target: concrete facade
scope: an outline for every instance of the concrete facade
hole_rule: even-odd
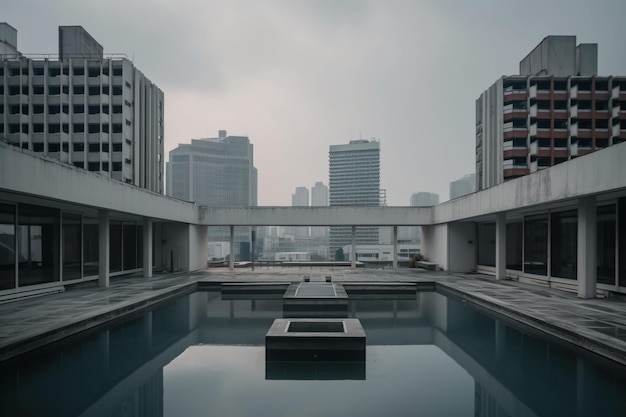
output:
[[[80,26],[60,26],[59,31],[59,59],[48,56],[23,56],[18,60],[12,55],[0,55],[0,84],[3,88],[0,94],[0,104],[5,110],[0,116],[0,139],[17,147],[34,151],[86,170],[100,173],[116,180],[160,193],[164,193],[164,93],[147,78],[125,56],[104,56],[100,45]],[[17,32],[13,33],[5,23],[3,31],[7,34],[5,46],[17,47]]]

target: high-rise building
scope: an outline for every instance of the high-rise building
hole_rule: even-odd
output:
[[[170,152],[167,167],[167,195],[186,201],[192,201],[199,205],[214,207],[248,207],[257,205],[257,170],[254,166],[253,147],[247,136],[228,136],[226,130],[220,130],[217,138],[192,139],[190,144],[181,144]],[[226,228],[211,227],[208,233],[210,241],[229,241],[231,232]],[[235,239],[237,243],[250,241],[250,227],[240,227],[235,229]],[[235,255],[239,253],[236,244]]]
[[[167,195],[186,201],[193,201],[199,205],[215,207],[245,207],[257,205],[257,171],[254,166],[253,155],[253,146],[247,136],[228,136],[226,131],[220,130],[217,138],[192,139],[190,144],[181,144],[170,152],[167,167]]]
[[[419,192],[412,194],[410,201],[410,206],[417,207],[433,206],[439,204],[439,195],[435,193],[425,192]]]
[[[597,75],[597,44],[576,44],[576,36],[548,36],[520,62],[520,74],[502,77],[476,100],[476,180],[478,190],[485,189],[506,181],[577,157],[625,140],[626,118],[624,114],[626,102],[623,98],[626,91],[626,77],[602,76]]]
[[[121,55],[104,55],[102,46],[80,26],[59,26],[59,55],[25,56],[17,49],[17,30],[6,23],[0,23],[0,110],[0,139],[19,148],[40,153],[75,166],[159,193],[163,193],[164,149],[164,93],[140,72],[129,59]]]
[[[328,206],[328,187],[321,182],[316,182],[314,186],[311,189],[311,206],[318,207],[324,206]],[[328,227],[311,227],[311,237],[318,238],[326,238],[328,235]]]
[[[476,191],[476,176],[473,172],[472,174],[466,174],[461,178],[457,180],[453,181],[449,184],[449,188],[450,200],[472,193]]]
[[[329,153],[329,200],[330,206],[380,206],[380,142],[373,140],[354,140],[342,145],[331,145]],[[351,243],[351,227],[330,227],[330,245],[331,257],[339,248]],[[356,240],[358,244],[379,244],[379,229],[375,227],[363,227],[357,229]]]

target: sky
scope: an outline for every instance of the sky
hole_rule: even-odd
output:
[[[299,185],[310,189],[318,180],[328,184],[328,146],[347,143],[351,140],[377,138],[381,147],[381,188],[386,189],[388,206],[408,206],[412,192],[425,191],[439,193],[441,202],[447,200],[450,182],[475,171],[475,99],[501,76],[519,73],[519,61],[547,35],[576,35],[578,43],[598,43],[600,75],[626,75],[625,0],[527,0],[522,2],[505,0],[175,0],[0,0],[0,18],[18,29],[18,48],[23,54],[58,53],[58,25],[82,25],[104,48],[105,53],[125,53],[165,94],[165,156],[180,143],[189,143],[192,138],[215,137],[221,129],[232,135],[247,135],[254,146],[254,163],[258,170],[258,203],[263,206],[291,206],[291,195]]]

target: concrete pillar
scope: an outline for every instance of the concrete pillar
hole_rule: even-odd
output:
[[[393,269],[397,269],[398,267],[398,226],[393,226],[393,266],[392,264]]]
[[[99,274],[98,285],[101,287],[108,287],[110,283],[109,271],[110,249],[110,213],[106,210],[99,210],[99,265]]]
[[[500,212],[496,214],[496,247],[495,266],[496,278],[497,280],[506,279],[506,212]]]
[[[145,278],[149,278],[152,277],[153,253],[153,221],[149,218],[144,218],[143,221],[143,273]]]
[[[229,268],[231,271],[234,270],[234,227],[232,224],[230,227],[230,251],[229,264]]]
[[[597,212],[595,196],[580,198],[578,206],[577,269],[578,297],[583,298],[594,298],[596,294],[596,253],[597,249],[596,220]]]
[[[356,250],[356,226],[352,226],[351,231],[351,268],[354,269],[356,268],[356,261],[357,257]]]

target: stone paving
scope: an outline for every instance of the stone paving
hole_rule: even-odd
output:
[[[620,363],[626,365],[626,302],[615,298],[583,300],[570,293],[511,281],[497,281],[488,276],[477,274],[455,274],[417,269],[360,269],[295,267],[291,268],[265,268],[250,269],[212,269],[189,274],[174,274],[158,275],[149,279],[141,277],[113,278],[110,288],[99,288],[93,283],[68,288],[65,292],[0,304],[0,360],[4,360],[129,313],[141,310],[179,294],[195,291],[199,283],[205,285],[224,282],[282,282],[301,281],[305,275],[313,281],[324,281],[326,276],[331,276],[334,282],[403,282],[434,283],[437,290],[461,298],[504,317],[524,324]]]

